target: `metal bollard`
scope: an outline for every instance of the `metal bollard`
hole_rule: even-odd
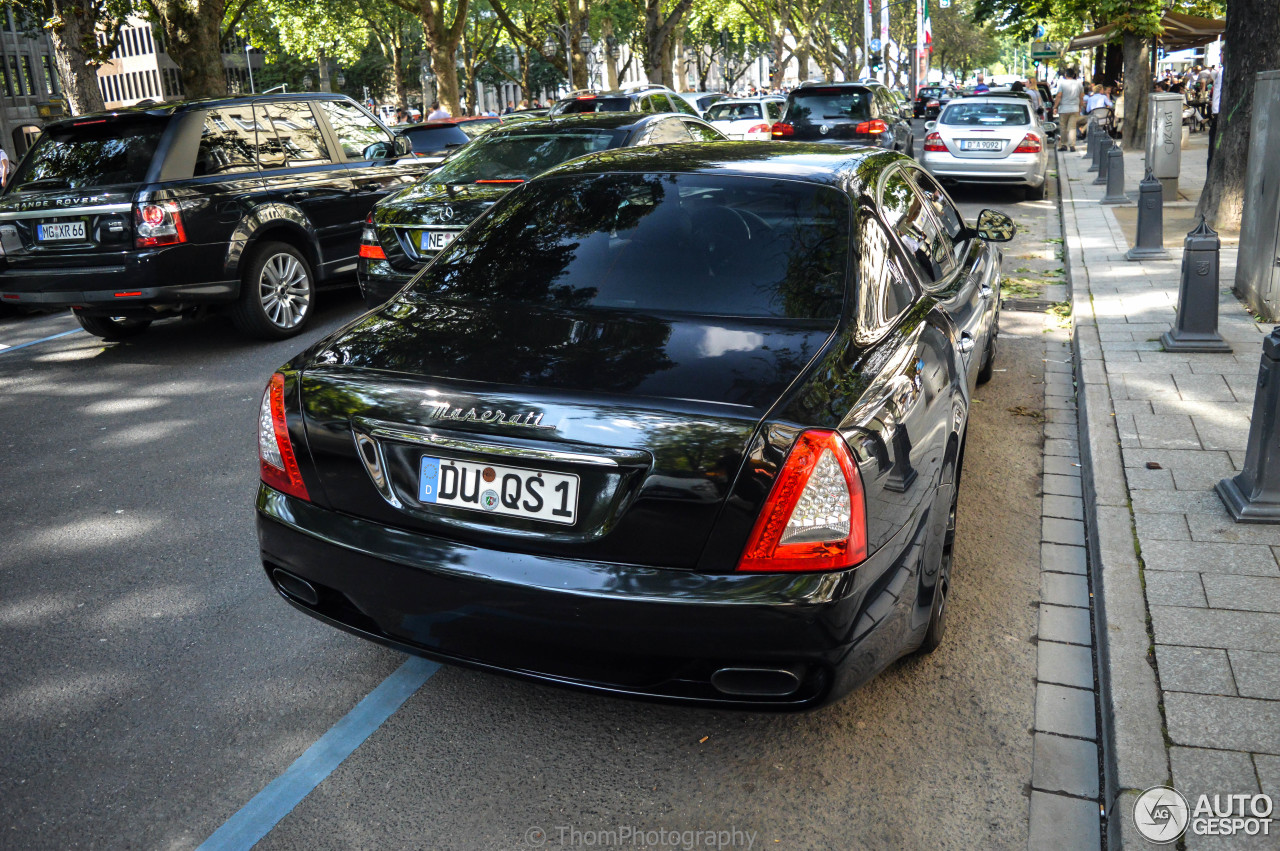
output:
[[[1135,245],[1125,254],[1126,260],[1170,259],[1170,253],[1163,248],[1163,184],[1155,179],[1149,167],[1139,186],[1138,214]]]
[[[1124,193],[1124,173],[1123,152],[1119,145],[1113,142],[1107,153],[1108,164],[1106,179],[1107,193],[1101,201],[1104,205],[1127,204],[1130,200]]]
[[[1103,150],[1106,143],[1109,139],[1109,135],[1099,127],[1099,131],[1092,153],[1092,161],[1090,166],[1087,171],[1092,172],[1098,172],[1101,168]]]
[[[1109,152],[1111,145],[1106,142],[1099,143],[1099,166],[1097,178],[1093,181],[1093,185],[1106,185],[1110,162],[1109,156]]]
[[[1236,477],[1219,480],[1216,491],[1236,523],[1280,523],[1280,326],[1276,326],[1264,341],[1243,470]]]
[[[1174,325],[1160,337],[1165,350],[1176,352],[1230,353],[1232,349],[1218,332],[1219,259],[1220,239],[1202,217],[1198,225],[1185,237],[1177,313]]]
[[[1096,152],[1099,142],[1099,132],[1100,128],[1096,121],[1091,121],[1087,124],[1085,152],[1084,159],[1096,160]]]

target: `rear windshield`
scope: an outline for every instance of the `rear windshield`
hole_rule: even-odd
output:
[[[449,124],[432,127],[419,127],[405,130],[402,134],[409,138],[415,152],[425,152],[442,151],[448,146],[460,146],[466,144],[472,138],[456,125]]]
[[[801,121],[848,120],[864,121],[870,118],[871,93],[865,90],[851,89],[817,88],[793,90],[787,112],[787,120],[792,122]]]
[[[943,88],[930,87],[921,89],[919,93],[920,96],[936,98],[943,94]]]
[[[1016,126],[1030,124],[1029,109],[1021,103],[953,103],[944,110],[940,120],[944,125],[962,125],[988,127],[1003,126]]]
[[[741,120],[760,119],[762,115],[760,105],[756,103],[719,103],[712,106],[707,112],[705,118],[710,121],[719,120]]]
[[[613,112],[626,112],[631,110],[631,102],[629,98],[623,97],[612,97],[608,98],[588,98],[559,101],[551,111],[552,115],[580,113]]]
[[[427,298],[527,304],[533,306],[831,320],[839,315],[843,302],[850,210],[846,195],[830,187],[773,178],[676,174],[594,174],[538,180],[516,190],[446,249],[413,285],[413,292]]]
[[[169,117],[144,115],[103,119],[92,119],[46,130],[24,159],[12,182],[14,192],[54,189],[72,189],[119,184],[142,183]]]
[[[583,130],[575,132],[515,134],[485,137],[447,161],[427,178],[428,183],[453,185],[500,180],[526,180],[570,159],[612,147],[616,134],[612,130]]]

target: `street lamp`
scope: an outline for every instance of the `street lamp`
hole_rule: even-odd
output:
[[[565,50],[566,68],[567,91],[573,91],[571,44],[571,27],[567,24],[562,25],[549,25],[549,29],[554,33],[558,33],[563,41]],[[553,54],[560,43],[552,34],[548,34],[547,38],[544,43],[544,54]]]
[[[309,73],[304,76],[303,83],[305,90],[310,90],[313,83],[313,79]]]
[[[342,70],[339,69],[336,74],[336,82],[340,90],[344,88],[346,80],[345,76]]]

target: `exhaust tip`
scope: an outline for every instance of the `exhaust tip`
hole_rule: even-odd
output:
[[[787,697],[798,691],[801,684],[801,677],[795,672],[787,669],[777,668],[734,667],[718,669],[711,677],[711,685],[723,694],[741,697]]]
[[[271,575],[276,587],[289,597],[313,607],[319,604],[319,594],[316,588],[309,582],[280,568],[274,568]]]

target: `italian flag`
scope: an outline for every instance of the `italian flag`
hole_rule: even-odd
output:
[[[924,0],[923,7],[923,43],[926,48],[931,51],[933,47],[932,42],[932,31],[928,0]]]

